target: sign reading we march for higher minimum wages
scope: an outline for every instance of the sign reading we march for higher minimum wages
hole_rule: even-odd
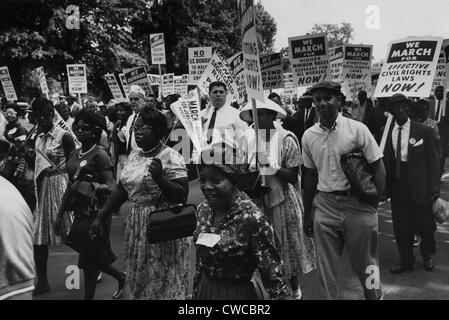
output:
[[[289,38],[290,57],[292,65],[292,71],[295,85],[299,87],[310,86],[325,80],[330,77],[329,59],[328,52],[327,38],[326,34],[317,34],[315,35],[311,35]]]
[[[163,33],[158,33],[156,34],[150,34],[150,44],[151,48],[152,64],[158,65],[159,64],[166,64],[165,50],[164,37]]]
[[[70,64],[72,65],[67,65],[67,72],[68,78],[69,92],[72,94],[87,93],[87,84],[86,69],[86,65],[84,64]]]
[[[237,0],[239,16],[241,24],[242,42],[244,65],[245,80],[246,84],[248,99],[253,98],[258,100],[264,103],[264,94],[259,55],[255,19],[255,15],[254,0]]]
[[[432,37],[411,37],[405,39],[397,40],[390,43],[382,70],[379,77],[374,96],[377,97],[391,97],[393,94],[400,93],[410,97],[418,97],[427,98],[430,94],[442,43],[442,38]]]

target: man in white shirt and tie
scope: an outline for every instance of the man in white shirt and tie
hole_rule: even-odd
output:
[[[219,81],[210,83],[209,88],[209,95],[211,102],[211,104],[201,111],[201,115],[203,123],[203,149],[206,149],[217,143],[223,142],[234,147],[238,146],[238,141],[243,135],[248,126],[245,122],[240,119],[238,110],[230,106],[230,104],[226,103],[227,89],[225,83]]]
[[[129,97],[131,108],[133,109],[133,113],[128,119],[126,125],[123,130],[126,141],[126,150],[128,154],[136,148],[138,148],[134,137],[134,133],[132,129],[133,125],[136,120],[139,113],[145,104],[145,92],[140,86],[136,85],[131,85],[128,97]]]

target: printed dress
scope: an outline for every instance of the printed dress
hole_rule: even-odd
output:
[[[55,126],[47,133],[42,133],[37,136],[36,143],[35,178],[36,182],[37,203],[34,215],[34,245],[56,245],[62,243],[62,239],[54,233],[53,226],[58,214],[58,210],[60,205],[68,183],[68,177],[65,166],[66,162],[62,141],[64,134],[67,132],[61,128]],[[71,226],[72,218],[72,214],[66,214],[63,218],[63,232],[67,233]]]
[[[198,206],[198,222],[194,237],[195,242],[202,236],[212,234],[220,239],[216,244],[210,247],[197,243],[197,269],[194,286],[196,300],[263,300],[269,297],[276,299],[285,297],[287,289],[287,284],[282,278],[281,260],[279,254],[274,245],[274,238],[272,225],[259,209],[244,192],[240,192],[234,205],[220,223],[214,225],[214,213],[206,199]]]
[[[130,290],[130,299],[181,300],[186,298],[188,287],[188,274],[190,266],[190,254],[191,238],[184,238],[162,243],[149,245],[147,239],[147,226],[150,212],[155,209],[161,195],[160,187],[155,183],[147,169],[153,158],[145,157],[139,148],[131,152],[122,172],[121,177],[121,182],[128,195],[130,203],[125,234],[125,252],[127,264],[127,278]],[[168,147],[164,148],[157,157],[161,160],[164,174],[170,180],[182,178],[187,178],[186,166],[182,157],[179,153]],[[170,205],[167,201],[162,201],[158,208]]]
[[[266,216],[272,221],[275,233],[277,247],[283,261],[285,279],[305,274],[316,268],[316,260],[313,240],[307,237],[303,230],[303,215],[304,209],[299,189],[300,181],[298,176],[298,181],[295,186],[282,180],[276,176],[266,176],[266,185],[273,190],[265,196],[261,205]],[[300,167],[301,163],[299,144],[292,132],[278,127],[270,142],[259,138],[259,151],[266,153],[269,166],[276,169]],[[247,137],[249,138],[247,159],[250,164],[250,170],[255,168],[255,161],[254,152],[250,152],[255,149],[255,135],[253,130],[247,130]]]

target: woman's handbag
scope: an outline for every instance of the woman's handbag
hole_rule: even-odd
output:
[[[446,201],[440,198],[439,198],[434,202],[433,207],[433,211],[434,217],[437,222],[441,224],[448,220],[449,216],[449,203]]]
[[[367,161],[362,152],[358,150],[347,154],[342,155],[340,161],[342,169],[351,186],[351,190],[357,198],[359,202],[367,204],[377,209],[379,196],[373,181],[373,173]]]
[[[151,212],[150,213],[148,224],[148,230],[147,235],[149,244],[159,243],[192,236],[196,228],[197,222],[197,218],[196,206],[192,204],[180,204],[162,209],[157,209]]]

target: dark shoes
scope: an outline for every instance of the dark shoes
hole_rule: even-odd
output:
[[[119,286],[117,291],[113,294],[112,299],[120,299],[123,295],[125,290],[126,280],[126,273],[123,273],[123,277],[122,278],[119,282]]]
[[[430,272],[433,271],[433,270],[435,266],[434,262],[432,258],[426,258],[425,260],[424,258],[423,265],[425,270]]]
[[[394,266],[390,269],[390,273],[395,274],[397,274],[412,270],[413,270],[413,265],[404,265],[400,263]]]
[[[44,284],[38,284],[36,285],[32,295],[35,296],[37,296],[46,293],[50,291],[50,287],[48,283]]]

